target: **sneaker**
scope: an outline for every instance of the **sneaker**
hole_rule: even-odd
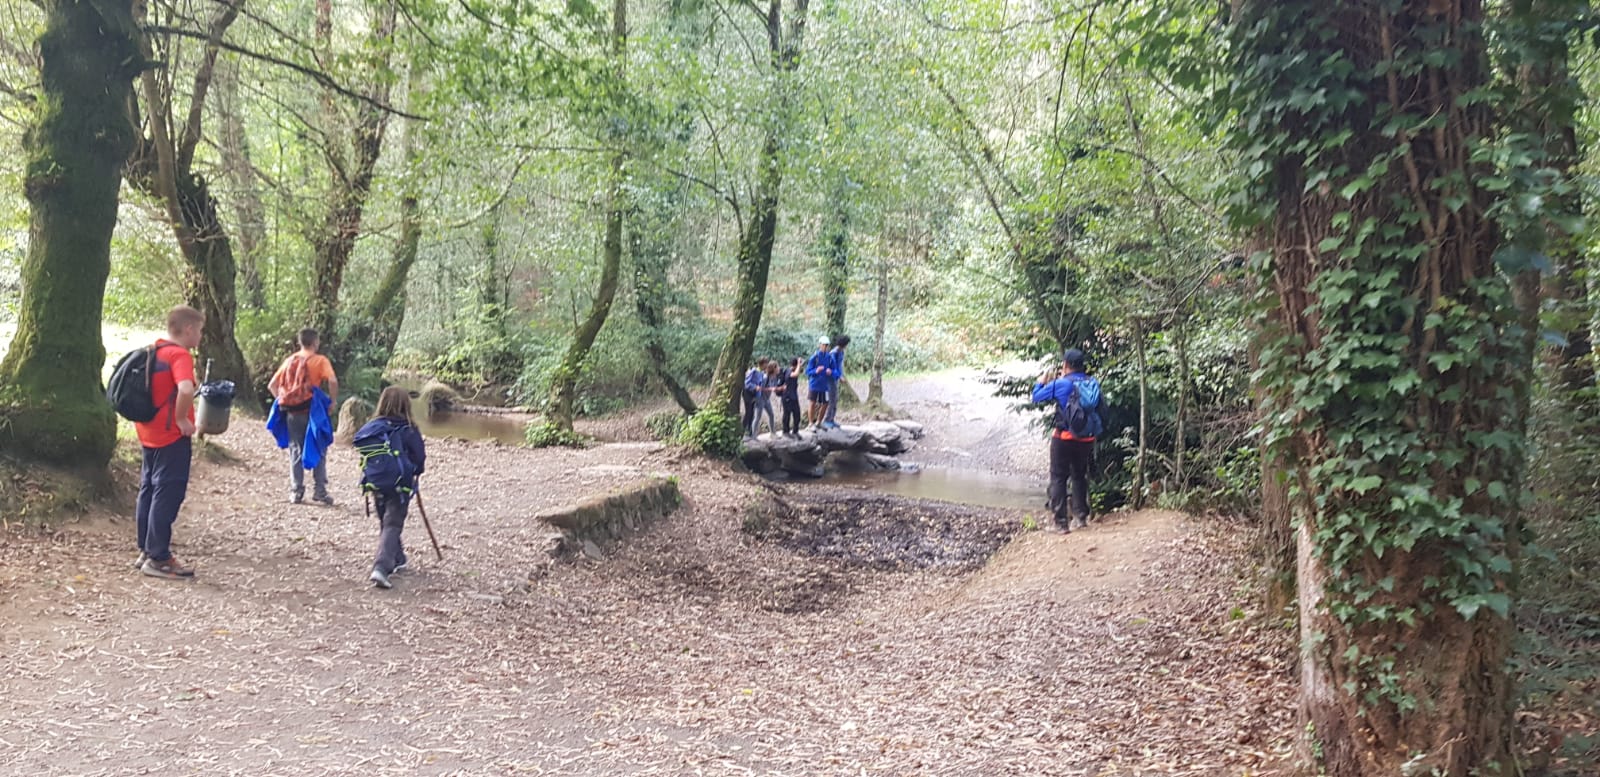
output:
[[[139,571],[149,559],[148,554],[141,550],[136,560],[132,563],[132,568]]]
[[[380,569],[374,568],[369,577],[371,581],[377,588],[386,589],[392,588],[392,584],[388,575],[384,574]]]
[[[313,501],[329,507],[333,507],[335,503],[331,495],[324,494],[322,495],[313,497]]]
[[[409,564],[408,559],[403,556],[402,557],[391,574],[397,574],[408,568]]]
[[[1075,522],[1075,528],[1079,528],[1081,529],[1087,527],[1087,517],[1078,517]]]
[[[304,497],[303,493],[294,493],[291,498],[291,504],[302,504],[304,501]]]
[[[193,570],[182,565],[174,556],[165,561],[157,561],[153,559],[147,559],[141,568],[142,573],[148,576],[166,579],[178,580],[191,578],[195,575]]]

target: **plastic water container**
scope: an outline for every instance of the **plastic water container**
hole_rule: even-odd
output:
[[[231,407],[236,395],[235,385],[232,381],[220,380],[204,383],[199,390],[196,411],[196,426],[198,434],[215,435],[225,433],[230,423]]]

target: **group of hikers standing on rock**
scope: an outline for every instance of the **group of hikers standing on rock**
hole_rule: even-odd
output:
[[[167,314],[166,335],[150,346],[134,350],[119,361],[108,384],[107,396],[118,413],[133,422],[143,452],[136,512],[136,540],[139,554],[133,566],[147,576],[176,580],[193,579],[195,571],[178,560],[171,550],[172,530],[188,491],[196,425],[195,400],[198,390],[191,350],[199,346],[206,317],[190,306],[177,306]],[[375,415],[353,438],[362,469],[361,485],[379,519],[379,542],[369,580],[379,588],[391,588],[390,576],[408,566],[401,537],[411,498],[427,462],[424,442],[412,414],[410,393],[392,385],[381,392]],[[280,447],[289,450],[291,504],[305,502],[305,470],[312,470],[312,501],[331,508],[335,503],[328,489],[326,459],[333,432],[333,408],[339,384],[331,361],[319,352],[320,335],[311,328],[298,332],[298,350],[285,359],[267,385],[274,399],[266,425]]]
[[[802,377],[806,377],[810,406],[805,416],[807,429],[814,431],[839,427],[836,418],[839,402],[839,387],[844,375],[845,352],[852,339],[846,334],[833,339],[824,336],[819,339],[816,352],[809,357],[795,356],[786,365],[780,360],[762,356],[746,374],[743,386],[743,430],[746,439],[759,439],[761,418],[765,415],[769,434],[776,436],[780,434],[771,404],[774,394],[782,401],[783,412],[781,436],[799,439],[802,428],[801,399],[798,386]]]

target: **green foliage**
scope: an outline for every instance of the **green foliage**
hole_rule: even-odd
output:
[[[741,448],[743,435],[740,419],[717,408],[705,407],[686,421],[678,437],[678,442],[694,451],[721,458],[730,459],[738,455]]]
[[[589,440],[576,432],[565,430],[554,424],[548,423],[531,424],[527,427],[526,438],[528,446],[536,448],[559,447],[580,448],[588,446]]]
[[[678,410],[669,410],[650,414],[645,421],[647,428],[655,439],[665,441],[673,441],[679,438],[688,420],[684,413]]]

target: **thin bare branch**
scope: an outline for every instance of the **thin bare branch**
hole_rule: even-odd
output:
[[[417,121],[430,122],[432,118],[402,110],[387,102],[345,87],[325,72],[267,54],[259,52],[225,41],[219,41],[218,46],[222,49],[247,58],[287,69],[307,77],[322,86],[342,96],[359,102],[379,111]],[[204,39],[203,35],[192,31],[162,26],[148,27],[148,31],[171,35],[182,38]]]

